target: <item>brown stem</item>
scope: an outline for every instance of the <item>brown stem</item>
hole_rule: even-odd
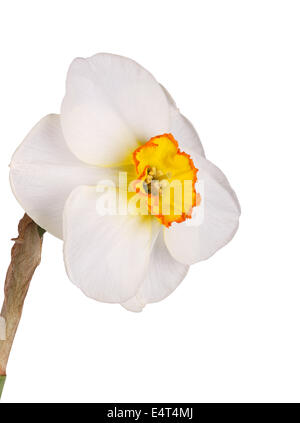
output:
[[[21,316],[24,303],[29,286],[33,275],[36,268],[39,264],[41,259],[42,241],[42,235],[38,226],[26,213],[19,223],[18,230],[19,234],[15,241],[11,251],[11,261],[6,276],[4,292],[5,295],[1,313],[1,317],[5,319],[6,327],[6,340],[0,340],[0,377],[6,375],[6,368],[9,356]]]

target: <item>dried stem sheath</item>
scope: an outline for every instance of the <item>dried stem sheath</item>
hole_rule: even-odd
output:
[[[26,214],[19,222],[18,231],[19,235],[16,239],[11,251],[11,262],[7,272],[4,291],[5,295],[1,313],[2,321],[6,322],[6,340],[0,340],[0,384],[4,382],[6,374],[6,368],[9,356],[21,316],[24,303],[32,277],[36,268],[39,264],[41,259],[42,239],[40,229],[36,223]]]

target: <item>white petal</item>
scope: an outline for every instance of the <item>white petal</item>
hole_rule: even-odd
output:
[[[62,238],[62,217],[65,201],[72,190],[77,186],[83,184],[97,184],[99,180],[113,178],[113,170],[103,169],[87,165],[79,160],[71,153],[66,144],[62,134],[59,115],[48,115],[41,120],[30,132],[12,157],[10,173],[10,181],[15,197],[30,217],[42,227],[57,237]]]
[[[138,145],[138,142],[144,142],[155,136],[169,131],[169,105],[163,90],[150,73],[131,59],[111,54],[99,54],[86,59],[79,58],[74,60],[70,67],[67,78],[66,93],[62,106],[61,114],[63,131],[68,145],[75,155],[87,163],[101,165],[117,165],[127,160]]]
[[[194,161],[195,156],[205,156],[203,147],[201,143],[200,139],[195,129],[189,120],[184,116],[178,110],[173,107],[170,111],[171,121],[170,127],[170,131],[178,142],[181,150],[190,155]]]
[[[176,104],[174,99],[172,97],[168,90],[161,84],[160,85],[162,88],[165,94],[168,101],[169,105],[177,110],[179,110]]]
[[[64,212],[64,256],[66,268],[69,277],[86,295],[99,301],[120,303],[126,301],[136,293],[139,286],[145,278],[148,266],[154,236],[150,218],[134,216],[108,215],[100,216],[97,211],[97,202],[102,194],[97,193],[94,187],[81,186],[75,189],[68,198]]]
[[[173,292],[184,278],[188,272],[189,266],[180,263],[173,258],[166,247],[163,237],[163,231],[161,230],[151,252],[150,262],[146,278],[140,287],[136,295],[132,298],[122,305],[128,310],[137,312],[142,310],[147,303],[151,303],[161,301]]]
[[[198,181],[203,184],[201,192],[201,205],[193,210],[192,219],[188,220],[179,224],[174,223],[170,228],[166,228],[164,232],[165,241],[168,248],[173,257],[182,263],[191,264],[208,258],[225,245],[232,239],[238,227],[238,223],[240,214],[240,207],[236,196],[229,184],[224,174],[215,166],[203,157],[197,157],[197,164],[199,168],[198,177]],[[203,212],[203,220],[198,219]]]
[[[175,102],[166,88],[161,85],[164,91],[169,103],[170,107],[170,131],[178,142],[180,149],[193,157],[195,155],[205,156],[204,150],[198,134],[190,121],[183,115],[182,115],[177,107]]]
[[[146,305],[138,296],[134,296],[125,302],[121,304],[126,310],[134,312],[141,312],[145,306]]]

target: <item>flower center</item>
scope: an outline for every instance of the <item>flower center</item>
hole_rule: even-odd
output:
[[[147,203],[148,210],[164,225],[168,227],[174,222],[180,223],[191,217],[192,209],[200,201],[200,197],[196,194],[195,185],[198,171],[195,167],[193,161],[189,155],[179,149],[177,142],[171,134],[164,134],[152,138],[133,152],[133,159],[135,166],[138,181],[137,190]]]
[[[145,191],[145,193],[154,195],[155,196],[162,195],[163,191],[163,189],[167,187],[168,183],[168,176],[170,176],[170,174],[166,175],[161,170],[157,170],[156,167],[148,167],[146,170],[146,174],[145,178],[143,182],[143,187]]]

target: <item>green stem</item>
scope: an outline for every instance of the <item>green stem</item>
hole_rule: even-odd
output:
[[[0,375],[0,400],[2,395],[2,394],[4,386],[6,380],[6,376]]]

